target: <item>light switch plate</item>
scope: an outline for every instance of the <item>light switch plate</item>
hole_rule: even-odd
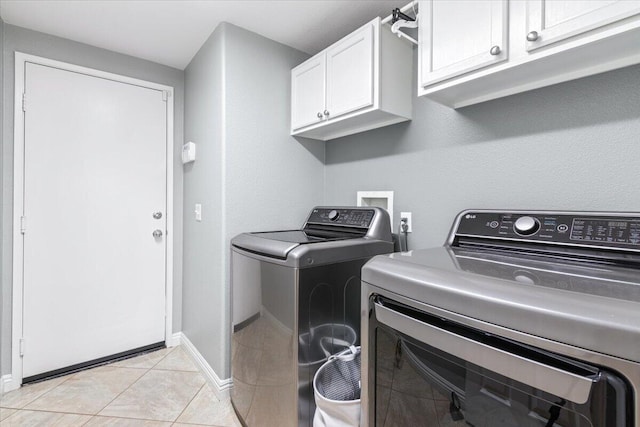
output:
[[[196,147],[195,143],[190,141],[183,145],[182,154],[182,163],[185,164],[192,162],[194,162],[196,158]]]
[[[199,203],[197,203],[196,202],[194,211],[195,215],[195,220],[199,222],[202,221],[202,205]]]

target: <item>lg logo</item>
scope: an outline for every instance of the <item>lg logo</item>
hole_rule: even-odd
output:
[[[476,215],[468,214],[465,217],[465,219],[475,219],[476,217]]]

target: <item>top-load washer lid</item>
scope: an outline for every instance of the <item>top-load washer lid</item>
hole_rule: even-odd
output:
[[[326,262],[334,258],[354,259],[358,257],[369,257],[376,254],[391,252],[393,247],[389,218],[387,212],[380,208],[374,207],[314,207],[310,213],[301,230],[291,230],[243,233],[233,238],[231,244],[235,248],[261,256],[281,260],[287,260],[294,252],[298,248],[295,254],[297,258],[312,251],[332,251],[332,257],[320,257]],[[312,257],[307,259],[307,264],[314,264]]]
[[[262,232],[250,233],[254,236],[259,237],[264,239],[268,239],[291,243],[305,244],[353,238],[352,235],[321,236],[317,236],[310,232],[306,232],[301,230],[292,230],[288,231]]]
[[[376,257],[363,267],[362,280],[372,285],[431,306],[514,330],[633,361],[640,361],[640,275],[640,215],[619,213],[491,212],[463,212],[457,219],[446,246]]]
[[[248,233],[244,233],[235,237],[232,242],[233,246],[261,255],[284,260],[291,251],[298,246],[313,243],[327,242],[352,238],[354,236],[342,236],[330,237],[316,236],[301,230],[288,230],[286,231],[260,232]]]

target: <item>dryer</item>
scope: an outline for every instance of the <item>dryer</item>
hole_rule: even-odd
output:
[[[455,426],[459,425],[514,426],[633,427],[640,426],[640,215],[636,213],[600,212],[494,211],[472,210],[458,214],[445,246],[375,257],[363,269],[362,317],[363,333],[363,426]]]

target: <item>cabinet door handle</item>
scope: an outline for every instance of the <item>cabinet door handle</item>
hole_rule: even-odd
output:
[[[528,41],[533,42],[533,41],[537,41],[539,37],[539,35],[537,31],[532,31],[528,33],[526,37]]]
[[[490,53],[491,55],[496,56],[500,54],[501,52],[501,51],[500,47],[496,45],[497,46],[493,46],[490,50]]]
[[[324,113],[324,115],[328,117],[330,114],[328,110],[325,110]]]
[[[323,116],[321,112],[318,112],[317,115],[318,118],[321,119],[323,118]]]

